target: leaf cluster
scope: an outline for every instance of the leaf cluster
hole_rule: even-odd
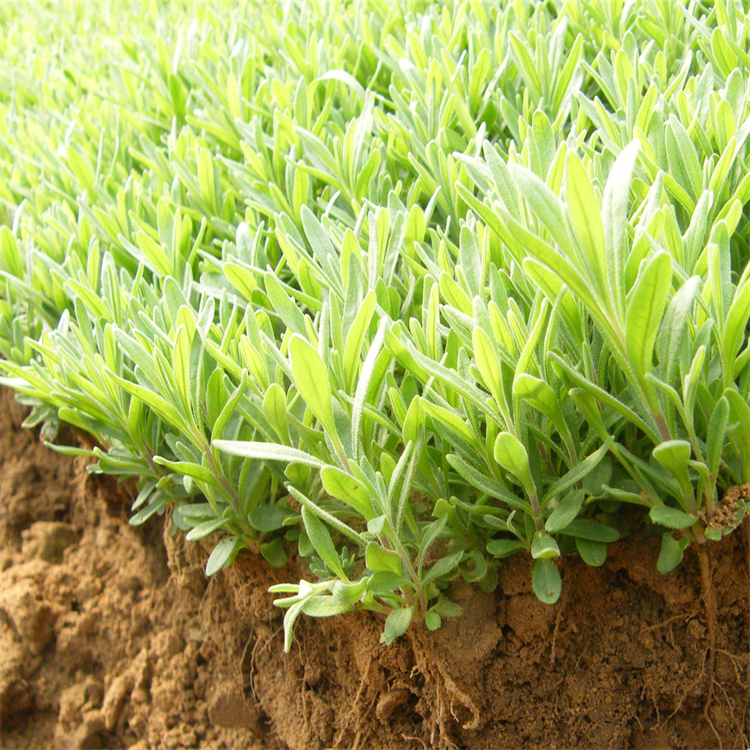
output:
[[[286,648],[299,614],[322,617],[364,608],[385,616],[384,641],[390,643],[419,618],[432,630],[461,613],[449,590],[458,578],[492,591],[503,557],[528,554],[535,593],[543,602],[557,602],[562,584],[556,560],[567,553],[602,566],[609,544],[629,534],[633,507],[662,538],[658,568],[666,573],[679,563],[687,544],[715,541],[741,523],[744,506],[723,527],[711,522],[727,488],[750,481],[750,102],[750,6],[740,0],[507,2],[492,7],[478,1],[235,4],[92,3],[0,7],[5,39],[0,97],[0,368],[56,451],[91,454],[92,470],[137,479],[132,524],[169,511],[172,530],[218,540],[206,569],[212,575],[248,548],[279,568],[298,553],[315,580],[273,587],[286,611]],[[100,446],[88,451],[53,444],[60,421],[92,434]]]

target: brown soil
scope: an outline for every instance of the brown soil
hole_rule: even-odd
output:
[[[164,536],[159,520],[137,530],[127,525],[129,489],[85,472],[86,461],[53,454],[19,426],[24,413],[5,391],[0,399],[0,709],[2,748],[435,748],[748,748],[750,661],[749,523],[710,549],[713,582],[718,608],[713,699],[704,718],[709,652],[698,559],[690,551],[679,569],[664,577],[655,571],[659,540],[639,533],[613,549],[605,566],[594,570],[574,560],[564,561],[564,596],[554,608],[539,603],[532,594],[525,560],[506,561],[495,595],[457,584],[452,593],[465,612],[433,634],[416,628],[389,648],[379,644],[382,622],[365,613],[298,623],[292,654],[282,654],[282,613],[272,607],[268,585],[301,576],[301,571],[276,571],[252,555],[242,555],[232,569],[207,582],[202,572],[208,549]]]

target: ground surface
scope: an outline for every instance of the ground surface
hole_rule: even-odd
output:
[[[750,619],[748,525],[714,548],[711,571],[719,604],[714,696],[706,719],[708,645],[697,560],[690,554],[676,572],[663,577],[654,570],[659,541],[639,533],[614,548],[604,568],[594,569],[565,560],[563,598],[553,609],[538,602],[531,592],[526,563],[519,559],[503,566],[499,590],[490,596],[459,585],[452,593],[466,614],[433,634],[416,630],[389,648],[378,644],[381,623],[364,613],[299,624],[292,654],[282,655],[280,615],[265,590],[280,574],[249,555],[208,583],[202,573],[207,550],[162,535],[161,520],[136,530],[128,525],[129,489],[85,472],[86,460],[56,455],[42,446],[34,433],[19,428],[24,412],[5,391],[0,402],[0,745],[4,748],[374,748],[455,746],[465,748],[747,748]],[[283,572],[287,581],[302,574]]]

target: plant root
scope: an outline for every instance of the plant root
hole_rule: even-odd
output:
[[[700,545],[698,551],[701,576],[702,597],[704,602],[706,612],[708,640],[708,661],[706,670],[708,682],[706,699],[704,704],[703,713],[704,717],[712,727],[709,712],[713,696],[715,679],[716,657],[717,606],[715,592],[712,581],[711,562],[709,551],[705,545]]]
[[[674,709],[663,722],[658,718],[659,712],[653,697],[652,700],[657,711],[657,726],[663,726],[669,723],[674,716],[680,711],[688,695],[697,684],[707,675],[706,668],[706,662],[708,654],[708,650],[705,650],[703,657],[703,663],[701,666],[701,670],[697,677],[689,684],[683,692]]]
[[[559,631],[560,624],[562,617],[562,610],[559,610],[556,616],[553,632],[551,646],[551,654],[550,659],[551,665],[555,665],[556,653],[556,644],[557,638]]]
[[[362,727],[376,705],[378,696],[376,692],[362,712],[359,708],[360,703],[367,690],[367,676],[375,658],[371,656],[366,667],[352,705],[342,721],[342,725],[337,733],[332,746],[334,749],[342,747],[345,735],[351,730],[355,734],[351,750],[357,750],[362,739],[363,731]]]
[[[426,684],[432,686],[434,690],[435,706],[435,722],[440,745],[448,750],[453,750],[457,747],[450,737],[450,731],[446,720],[449,715],[457,723],[462,722],[453,709],[456,704],[461,706],[471,714],[471,719],[462,725],[464,729],[478,729],[481,717],[479,708],[471,697],[458,686],[453,678],[431,650],[425,645],[422,632],[416,631],[411,638],[415,664],[414,669],[424,676]]]
[[[680,620],[690,620],[696,616],[698,610],[695,610],[688,613],[685,613],[674,616],[662,621],[649,626],[643,626],[638,633],[641,634],[660,629]]]

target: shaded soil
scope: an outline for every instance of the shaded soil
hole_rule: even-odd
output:
[[[416,628],[389,648],[378,643],[383,622],[365,613],[298,623],[292,654],[282,654],[282,613],[272,607],[268,585],[302,576],[302,571],[277,571],[258,558],[241,555],[232,569],[207,581],[202,573],[209,548],[165,536],[160,520],[136,530],[127,524],[130,488],[85,472],[86,461],[53,454],[19,426],[24,414],[6,391],[0,401],[0,745],[4,748],[435,748],[747,748],[749,740],[750,597],[748,524],[712,548],[711,566],[718,611],[713,699],[704,717],[709,662],[707,629],[697,557],[689,551],[681,567],[665,577],[655,571],[659,540],[641,533],[612,548],[607,564],[597,569],[565,559],[563,599],[552,608],[538,602],[531,591],[527,563],[520,559],[505,562],[495,594],[483,594],[462,583],[451,594],[465,612],[433,634]]]

